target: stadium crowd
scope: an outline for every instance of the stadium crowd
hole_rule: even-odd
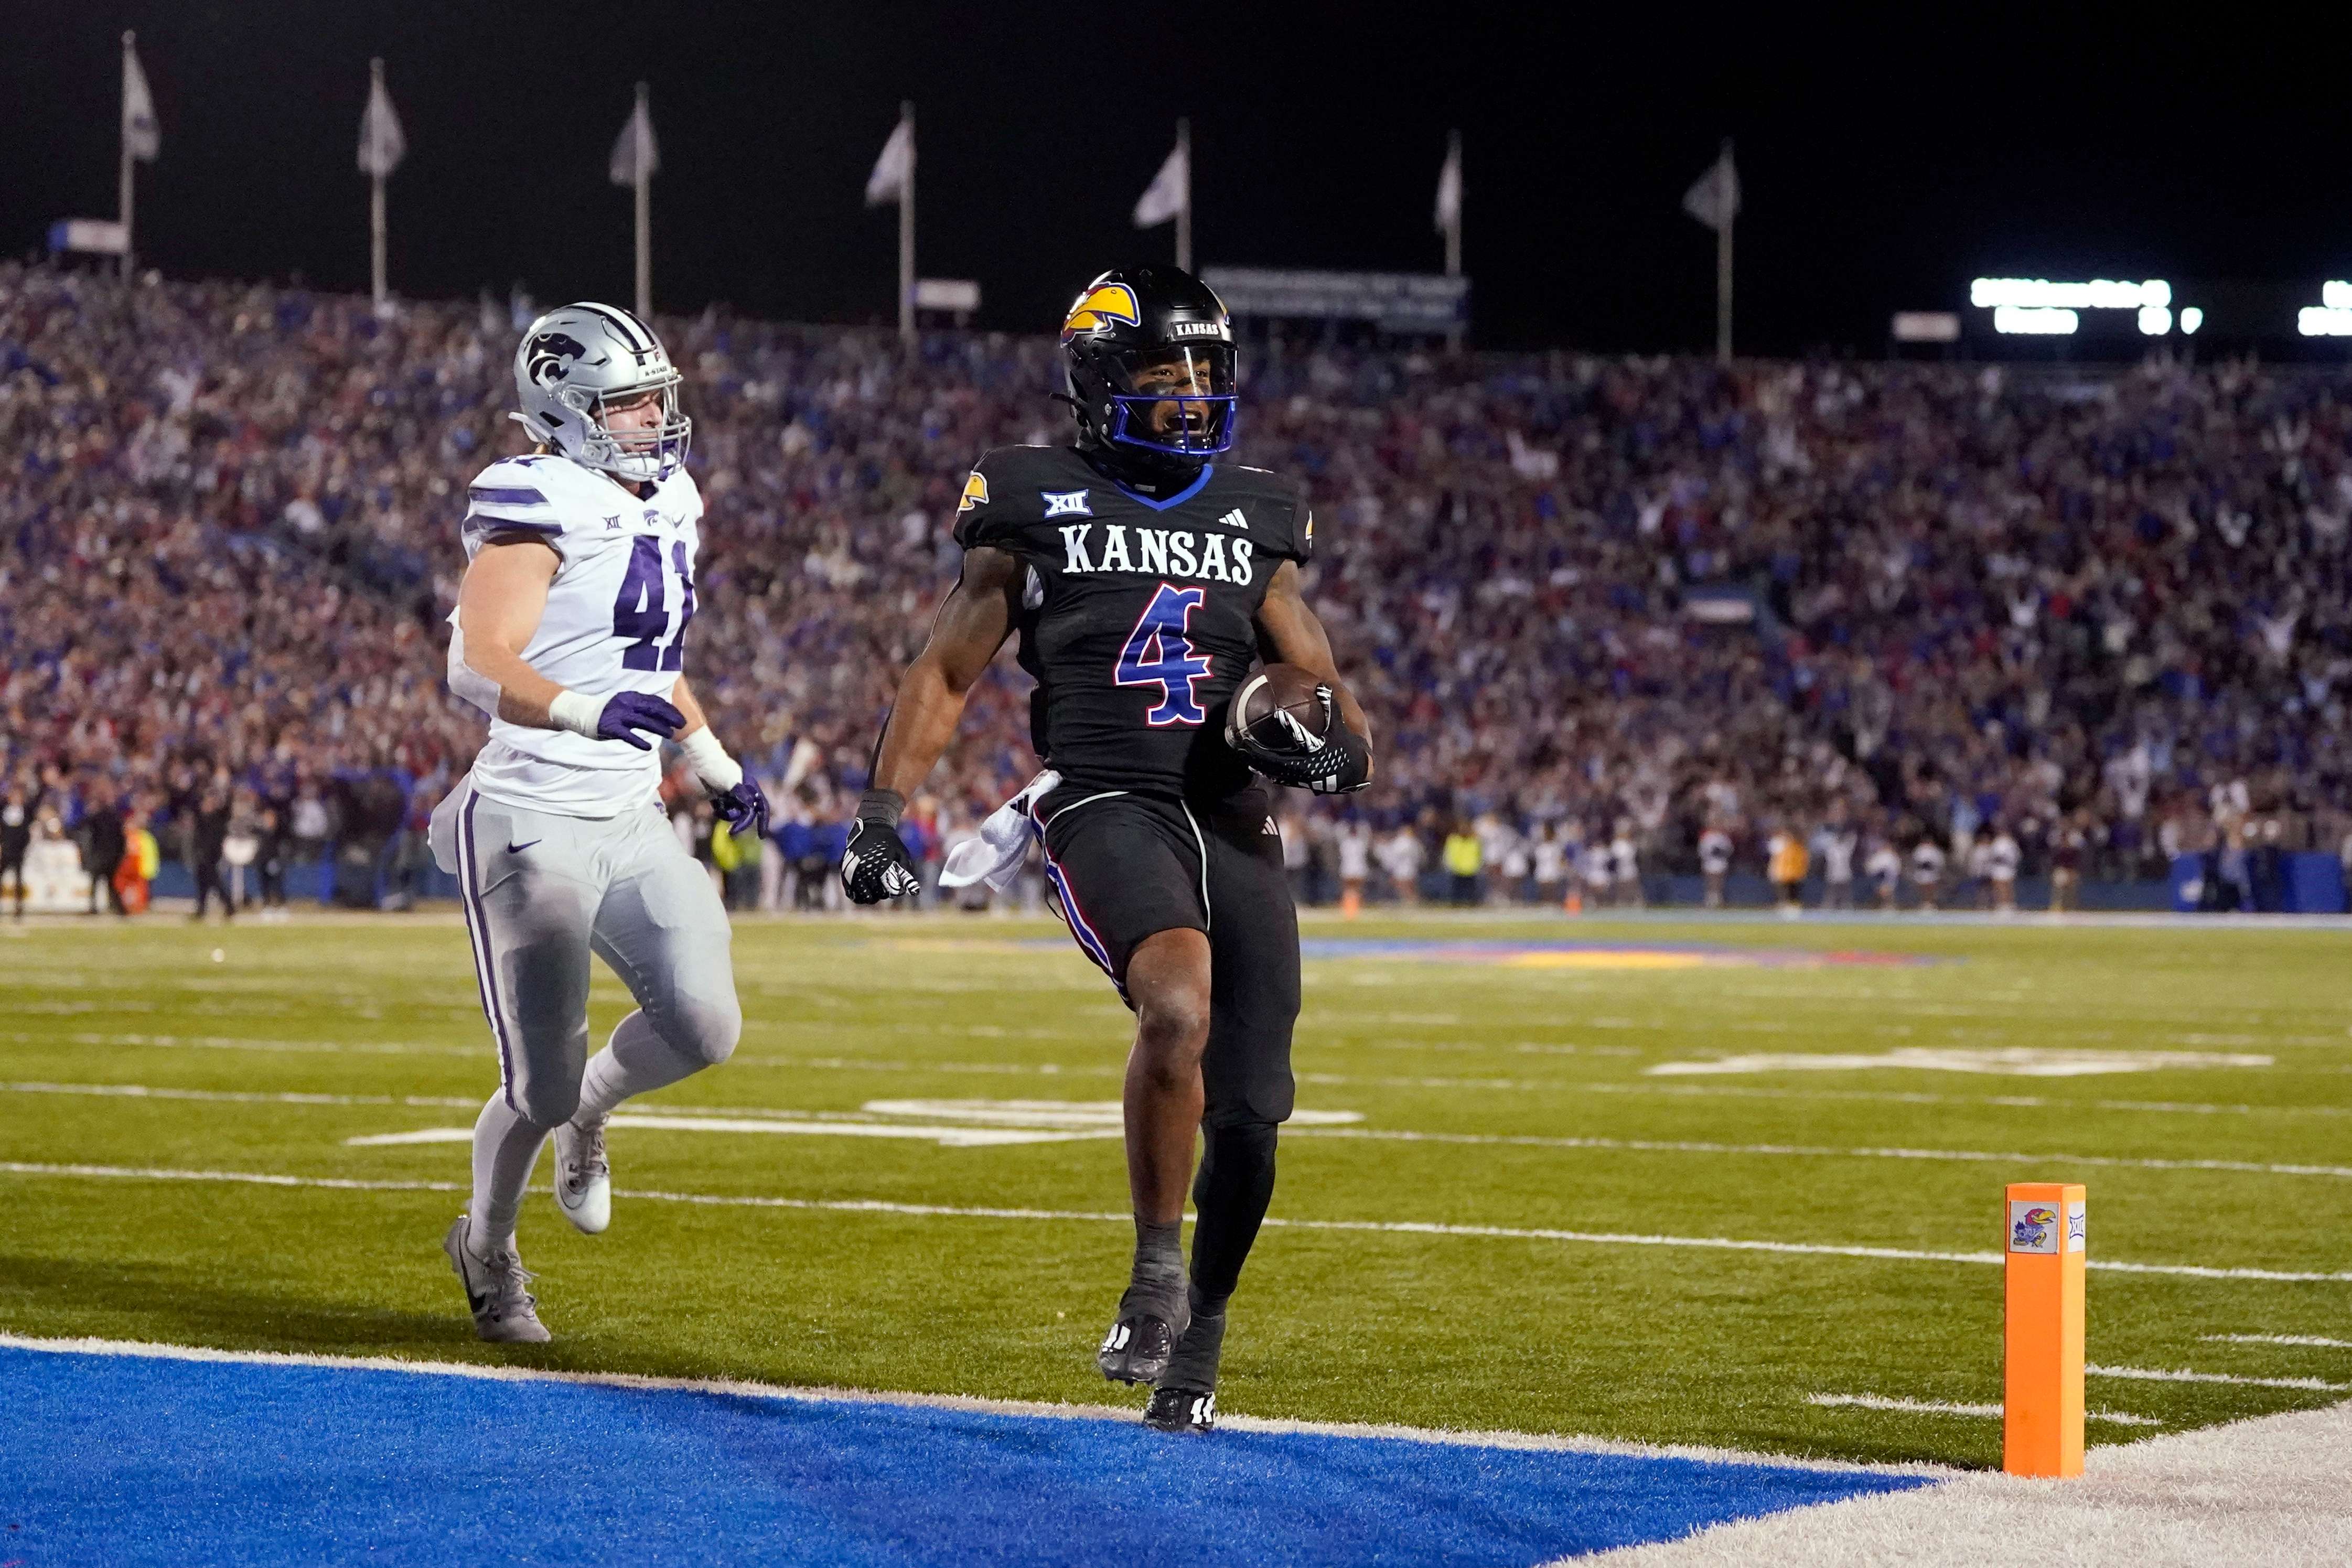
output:
[[[1271,342],[1246,346],[1240,458],[1303,477],[1321,526],[1307,589],[1380,733],[1376,786],[1343,803],[1286,805],[1303,891],[1635,898],[1652,873],[1787,869],[1790,842],[1866,884],[1894,859],[1908,896],[1964,877],[2152,878],[2178,850],[2351,849],[2352,378],[2239,363],[2028,374],[1984,366],[1435,354]],[[444,625],[464,563],[457,530],[470,474],[521,440],[508,426],[509,358],[525,304],[406,304],[380,320],[364,300],[284,287],[141,281],[0,264],[0,845],[72,835],[108,886],[142,830],[193,867],[215,865],[225,843],[269,879],[347,841],[402,871],[421,865],[424,815],[467,763],[482,723],[443,689]],[[820,898],[891,686],[957,569],[953,509],[971,460],[990,445],[1064,438],[1051,339],[940,331],[909,351],[881,332],[748,322],[716,311],[659,323],[688,380],[695,471],[709,507],[688,662],[720,734],[766,778],[781,811],[763,873],[718,836],[745,901]],[[932,857],[1031,773],[1025,683],[1006,653],[914,819]]]

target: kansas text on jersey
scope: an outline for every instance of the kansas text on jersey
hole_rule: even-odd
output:
[[[1297,486],[1267,471],[1223,463],[1203,468],[1192,484],[1158,499],[1123,489],[1070,447],[1013,447],[988,452],[967,482],[956,531],[963,547],[991,547],[1016,555],[1026,566],[1019,661],[1040,683],[1033,698],[1033,744],[1072,786],[1217,800],[1250,784],[1250,772],[1222,739],[1223,707],[1259,654],[1255,621],[1271,577],[1284,560],[1306,562],[1311,546],[1311,522]]]
[[[488,539],[520,537],[543,540],[561,558],[539,627],[520,655],[534,670],[570,689],[598,700],[626,689],[669,698],[683,668],[684,639],[695,609],[694,576],[703,505],[693,479],[681,468],[643,499],[602,474],[560,456],[504,458],[485,469],[470,485],[463,540],[469,562]],[[474,786],[488,798],[534,809],[588,817],[610,817],[655,799],[660,777],[658,753],[572,733],[519,726],[493,717],[488,742],[473,767]],[[463,663],[463,640],[453,611],[450,655],[453,686]]]

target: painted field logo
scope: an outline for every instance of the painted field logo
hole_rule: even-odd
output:
[[[2009,1250],[2013,1252],[2053,1254],[2060,1251],[2056,1228],[2059,1215],[2055,1210],[2045,1205],[2028,1202],[2011,1202]]]

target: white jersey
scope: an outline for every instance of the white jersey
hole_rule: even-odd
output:
[[[1995,837],[1989,847],[1988,860],[1990,876],[1996,881],[2011,881],[2017,877],[2021,858],[2021,847],[2012,836],[2003,831]]]
[[[1547,831],[1536,840],[1533,852],[1534,874],[1539,884],[1551,884],[1563,881],[1567,874],[1567,858],[1563,841]]]
[[[1857,833],[1851,827],[1824,826],[1815,836],[1812,846],[1823,859],[1825,881],[1833,884],[1848,883],[1853,879],[1854,858],[1859,841]]]
[[[1336,837],[1339,868],[1342,880],[1363,880],[1370,875],[1371,838],[1370,829],[1358,822],[1341,826]]]
[[[626,689],[670,699],[682,670],[685,635],[695,610],[694,574],[703,503],[693,479],[680,467],[644,500],[602,473],[558,455],[503,458],[484,470],[470,486],[463,541],[469,563],[486,538],[500,533],[543,537],[561,559],[540,625],[520,656],[534,670],[570,690],[598,700]],[[624,742],[515,725],[495,717],[471,774],[475,789],[488,799],[539,811],[583,817],[611,818],[656,800],[661,773],[658,749],[642,752]],[[463,661],[463,642],[454,610],[449,657],[453,676]]]
[[[1727,873],[1732,858],[1734,845],[1729,835],[1717,828],[1710,828],[1702,833],[1697,845],[1698,857],[1703,871],[1710,876]]]

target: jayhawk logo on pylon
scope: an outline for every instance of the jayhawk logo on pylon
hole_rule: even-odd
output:
[[[1061,331],[1061,340],[1066,342],[1079,333],[1094,331],[1118,321],[1132,326],[1140,326],[1140,310],[1132,288],[1123,283],[1100,283],[1089,286],[1075,302]]]

